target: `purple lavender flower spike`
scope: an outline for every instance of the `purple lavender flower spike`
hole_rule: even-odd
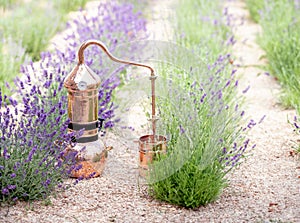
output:
[[[250,88],[250,84],[248,87],[247,85],[247,88],[242,91],[243,94],[247,93]]]
[[[263,115],[261,119],[259,120],[258,124],[262,123],[266,117],[266,115]]]
[[[183,125],[179,125],[180,133],[183,134],[185,133],[185,129],[181,126]]]
[[[7,188],[3,188],[1,192],[2,192],[3,195],[9,195],[9,190]]]
[[[14,173],[10,174],[11,179],[12,178],[15,178],[17,176],[15,175],[17,174]]]
[[[8,190],[12,190],[16,189],[16,185],[8,185],[7,188]]]

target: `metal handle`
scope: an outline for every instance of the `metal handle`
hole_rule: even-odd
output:
[[[107,48],[101,41],[93,40],[88,40],[82,44],[79,49],[78,54],[78,65],[80,65],[84,63],[84,50],[90,45],[96,45],[100,47],[106,54],[110,59],[116,62],[131,65],[142,67],[149,69],[151,73],[150,77],[151,83],[151,91],[152,109],[152,120],[151,118],[152,124],[153,138],[155,138],[156,132],[156,121],[157,119],[155,115],[155,80],[156,78],[154,70],[152,67],[144,64],[131,61],[122,60],[115,57],[111,54]]]

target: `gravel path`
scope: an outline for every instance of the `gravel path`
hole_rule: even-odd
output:
[[[82,182],[55,198],[51,198],[52,204],[47,207],[38,202],[24,208],[24,203],[19,203],[10,209],[6,216],[7,209],[0,209],[0,222],[300,222],[300,187],[299,170],[300,162],[290,155],[292,140],[296,138],[287,122],[287,116],[293,117],[294,111],[283,110],[278,104],[276,98],[279,87],[272,78],[266,75],[257,75],[264,72],[252,65],[264,63],[258,59],[263,53],[255,42],[255,37],[260,30],[259,26],[248,20],[248,12],[244,9],[245,4],[237,0],[226,3],[229,12],[235,15],[237,24],[244,20],[243,25],[237,27],[234,31],[238,40],[234,49],[235,55],[238,59],[235,63],[244,65],[237,69],[241,76],[241,90],[244,86],[252,85],[246,96],[247,113],[257,120],[266,115],[265,120],[250,133],[252,141],[258,144],[251,157],[230,175],[230,185],[216,202],[207,205],[194,210],[185,209],[156,201],[147,196],[146,186],[138,179],[138,152],[137,145],[133,146],[131,142],[119,142],[118,138],[112,134],[108,136],[107,144],[115,148],[110,152],[106,168],[102,177]],[[170,1],[159,1],[161,5],[170,6]],[[157,29],[157,25],[153,25],[151,29]]]

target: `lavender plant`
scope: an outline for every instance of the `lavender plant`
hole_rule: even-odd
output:
[[[248,10],[249,8],[250,15],[253,20],[258,23],[260,19],[260,14],[262,13],[264,6],[264,0],[247,0],[246,2]]]
[[[64,176],[65,178],[75,166],[75,153],[64,157],[64,152],[73,135],[66,132],[69,120],[65,118],[66,114],[64,102],[54,103],[50,101],[43,95],[38,87],[32,86],[29,97],[22,97],[24,105],[23,107],[15,100],[4,95],[0,95],[0,103],[1,107],[0,118],[0,183],[1,192],[0,194],[1,202],[14,202],[18,200],[32,200],[46,198],[53,190],[58,185],[62,185]],[[56,125],[59,120],[64,120],[60,125]],[[6,101],[9,101],[9,106]]]
[[[150,192],[155,198],[186,207],[193,208],[204,205],[216,199],[227,184],[226,174],[239,165],[241,161],[245,158],[245,153],[249,146],[249,139],[245,138],[247,130],[251,129],[256,123],[252,120],[242,128],[244,113],[239,107],[237,99],[233,97],[237,84],[233,71],[230,79],[223,78],[226,72],[231,72],[226,68],[222,66],[227,62],[226,56],[219,60],[214,69],[211,70],[207,73],[211,74],[206,82],[199,82],[183,71],[174,75],[164,83],[164,88],[169,90],[160,94],[159,107],[161,114],[160,125],[160,129],[169,136],[167,155],[163,157],[151,167],[148,181],[150,184]],[[169,68],[162,72],[173,73]]]
[[[160,130],[169,136],[168,147],[168,152],[165,156],[161,156],[160,160],[151,165],[148,178],[150,193],[154,198],[189,208],[194,208],[208,203],[218,198],[227,183],[226,174],[231,171],[241,163],[249,147],[249,141],[246,137],[246,132],[257,124],[253,119],[245,125],[244,112],[241,107],[242,97],[237,97],[237,91],[238,81],[236,77],[236,70],[232,70],[230,63],[231,57],[228,53],[230,46],[234,43],[234,39],[228,31],[228,27],[224,26],[220,18],[201,30],[201,25],[196,27],[201,21],[198,16],[193,21],[194,26],[184,29],[183,43],[194,50],[194,57],[189,56],[187,61],[182,63],[190,63],[191,59],[195,61],[189,69],[177,70],[169,66],[163,67],[159,72],[165,79],[162,89],[168,89],[160,93],[159,107],[161,119]],[[205,1],[190,1],[187,7],[188,15],[197,15],[204,13],[211,15],[219,10],[219,1],[211,2],[207,5]],[[230,25],[230,18],[225,9],[223,21]],[[178,20],[182,23],[188,22],[187,17],[180,16]],[[185,12],[183,4],[179,11]],[[212,51],[205,51],[211,47]],[[192,30],[197,30],[196,34]],[[176,52],[176,56],[181,54]]]
[[[61,12],[61,14],[66,14],[71,11],[76,11],[80,9],[81,8],[83,8],[88,1],[89,0],[78,0],[72,1],[68,0],[64,0],[60,1],[56,0],[54,1],[49,1],[48,5],[49,4],[53,4],[56,10]]]
[[[221,53],[226,54],[228,47],[234,44],[235,40],[230,30],[233,18],[228,13],[227,9],[220,10],[221,2],[217,1],[188,0],[184,2],[180,1],[176,7],[176,17],[175,21],[176,37],[177,42],[181,45],[195,51],[203,60],[208,59],[207,55],[213,57],[206,63],[212,63],[217,60],[218,55]],[[222,16],[223,20],[219,20]]]
[[[5,82],[12,83],[17,73],[19,73],[19,69],[23,61],[28,61],[29,58],[26,55],[25,50],[22,46],[21,42],[16,42],[11,39],[13,38],[9,38],[5,39],[5,38],[1,40],[0,45],[0,88],[2,89],[2,93],[7,94],[9,94],[10,91],[6,88],[5,83]]]
[[[268,60],[267,68],[270,72],[280,83],[282,87],[281,101],[284,106],[298,109],[299,105],[298,99],[299,97],[299,77],[300,67],[298,62],[300,45],[299,30],[300,18],[299,14],[300,10],[300,2],[297,0],[267,1],[269,0],[253,1],[248,0],[249,4],[252,8],[259,4],[259,7],[261,7],[259,23],[263,27],[263,32],[258,41],[266,53],[266,57]]]
[[[281,97],[282,105],[289,107],[293,107],[298,109],[299,105],[298,99],[299,95],[299,78],[300,66],[298,60],[299,56],[300,44],[299,26],[300,22],[300,12],[299,1],[293,1],[286,0],[273,2],[266,1],[266,6],[261,18],[260,23],[264,31],[259,41],[262,47],[266,52],[266,56],[269,62],[268,69],[272,75],[274,75],[279,81],[282,86],[283,90]]]
[[[279,82],[282,87],[282,91],[280,97],[283,106],[288,107],[294,107],[299,115],[299,79],[300,67],[299,63],[300,51],[300,38],[299,34],[300,30],[300,18],[299,14],[300,10],[300,0],[294,0],[270,1],[266,0],[247,0],[249,11],[253,11],[259,15],[258,23],[263,27],[263,34],[259,36],[258,41],[265,51],[268,62],[266,68]],[[298,123],[297,118],[293,120],[289,120],[297,134],[299,133],[298,128]]]
[[[20,1],[18,0],[4,0],[0,2],[0,9],[3,10],[7,10],[5,9],[9,8],[14,4]]]
[[[60,28],[62,16],[57,13],[53,8],[47,8],[47,10],[43,9],[42,7],[38,7],[32,3],[23,4],[21,7],[15,7],[13,13],[3,18],[0,23],[0,29],[4,38],[12,37],[15,42],[20,41],[27,54],[35,61],[39,59],[39,53],[46,49],[49,41],[58,30]],[[51,24],[48,23],[49,20],[53,20]]]
[[[14,94],[14,98],[8,97],[0,91],[0,124],[0,193],[1,203],[10,203],[19,200],[32,200],[46,198],[57,186],[64,185],[63,180],[76,166],[76,153],[65,154],[66,146],[71,144],[74,133],[70,134],[66,131],[69,121],[67,117],[67,93],[63,86],[64,78],[71,70],[76,62],[76,54],[79,44],[88,39],[105,39],[110,42],[110,49],[117,41],[118,35],[122,41],[134,40],[136,32],[144,31],[144,20],[132,11],[133,7],[127,4],[119,5],[115,2],[105,4],[100,4],[96,15],[82,19],[78,18],[73,21],[76,27],[72,34],[66,37],[69,43],[64,50],[56,49],[55,53],[43,52],[39,62],[29,64],[21,67],[22,77],[15,79],[15,86],[11,88]],[[86,63],[103,79],[99,94],[99,116],[105,119],[105,129],[114,126],[114,105],[112,101],[113,90],[120,84],[117,74],[121,68],[110,67],[103,69],[99,49],[92,47],[86,51]],[[104,14],[106,19],[102,20]]]

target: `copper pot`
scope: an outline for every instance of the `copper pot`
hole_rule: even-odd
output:
[[[139,168],[139,172],[140,176],[144,177],[147,175],[148,169],[149,164],[153,163],[154,161],[159,159],[160,155],[165,154],[166,154],[167,150],[167,142],[166,137],[165,137],[161,135],[156,135],[155,137],[152,135],[145,135],[139,138],[139,155],[140,159]]]

